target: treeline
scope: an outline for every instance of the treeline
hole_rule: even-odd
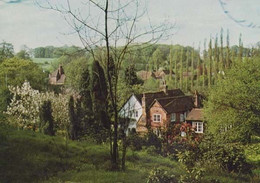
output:
[[[47,46],[45,47],[38,47],[34,49],[33,50],[33,54],[35,58],[58,58],[64,55],[69,54],[73,54],[76,50],[80,50],[81,48],[74,46],[69,46],[57,47],[51,46]]]

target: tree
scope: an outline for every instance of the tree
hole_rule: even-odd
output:
[[[54,122],[53,118],[52,113],[51,101],[49,100],[45,101],[44,101],[40,109],[39,113],[40,119],[40,123],[39,127],[42,132],[47,135],[53,136],[55,135],[54,126]]]
[[[30,60],[31,59],[29,54],[26,50],[22,50],[18,52],[15,56],[21,59],[28,60]]]
[[[75,113],[74,100],[73,96],[70,96],[68,107],[69,107],[69,114],[70,126],[69,135],[70,139],[74,140],[77,139],[78,135],[77,134],[78,130],[77,132],[77,119],[76,119],[77,117]]]
[[[260,59],[259,57],[247,62],[237,62],[232,64],[232,68],[226,72],[225,77],[221,81],[217,83],[215,87],[210,90],[208,101],[206,104],[205,111],[206,120],[208,121],[208,126],[210,131],[226,140],[231,141],[235,141],[250,142],[252,135],[260,135],[260,89],[260,71],[259,73],[260,65]]]
[[[12,58],[14,55],[14,49],[12,44],[10,43],[8,43],[4,41],[5,42],[0,43],[0,63],[6,59],[8,58]]]
[[[208,67],[208,87],[210,88],[212,84],[212,40],[210,37],[209,48],[209,52],[208,50],[209,54],[208,55],[209,59],[208,62],[209,60]]]
[[[9,58],[4,60],[0,65],[0,79],[6,86],[10,85],[17,86],[21,86],[24,82],[25,80],[29,81],[33,88],[41,90],[43,90],[45,86],[43,85],[45,84],[44,80],[46,76],[36,63],[31,62],[33,61],[21,59],[16,57],[12,57],[14,58]]]
[[[124,79],[127,85],[131,87],[132,86],[136,84],[140,84],[140,80],[138,78],[136,74],[136,70],[134,65],[130,64],[132,65],[129,65],[125,70],[125,72]]]
[[[111,156],[112,165],[114,169],[118,169],[118,92],[117,87],[119,74],[122,63],[127,52],[134,48],[129,46],[142,41],[146,43],[152,43],[157,42],[159,38],[167,35],[168,31],[172,29],[173,25],[164,23],[157,26],[147,25],[145,27],[141,20],[146,14],[145,9],[141,2],[137,0],[123,1],[125,2],[119,1],[106,0],[98,2],[91,0],[81,4],[81,8],[74,8],[70,5],[70,1],[68,0],[66,4],[59,5],[50,3],[48,0],[46,4],[42,4],[43,7],[55,10],[63,14],[69,24],[78,35],[85,49],[92,54],[93,60],[97,60],[97,56],[93,48],[100,48],[105,54],[105,60],[103,65],[108,85],[108,99],[112,107],[111,114],[113,136]],[[122,47],[118,47],[120,43],[124,43]],[[140,44],[136,44],[138,47]]]
[[[154,65],[153,70],[158,71],[160,65],[163,61],[163,54],[160,47],[158,47],[155,51],[155,53],[154,51],[152,56],[153,62],[153,67]]]

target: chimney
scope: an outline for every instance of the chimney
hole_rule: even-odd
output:
[[[146,98],[145,93],[143,93],[142,102],[142,114],[146,119],[146,101],[145,103]]]
[[[167,96],[168,94],[168,86],[166,84],[166,80],[164,79],[162,79],[160,85],[161,85],[160,88],[161,92],[162,90]]]
[[[200,100],[199,95],[197,90],[195,90],[194,97],[194,104],[195,108],[199,108],[200,106]]]

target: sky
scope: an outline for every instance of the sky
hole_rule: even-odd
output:
[[[224,29],[224,38],[228,29],[230,34],[230,41],[231,45],[238,44],[239,36],[241,33],[244,46],[250,47],[260,41],[260,0],[159,0],[147,0],[147,8],[150,18],[153,23],[160,23],[165,19],[176,25],[173,31],[174,35],[170,39],[161,41],[161,43],[172,44],[178,44],[199,47],[199,43],[202,48],[205,39],[209,40],[210,36],[213,38],[220,34],[221,27]],[[55,46],[72,45],[82,46],[82,45],[77,35],[71,34],[73,32],[66,22],[61,14],[51,10],[41,8],[32,0],[0,0],[0,42],[5,41],[13,44],[16,52],[20,50],[23,45],[32,48],[51,45]],[[77,7],[80,0],[71,0],[71,5]],[[58,0],[61,2],[66,0]]]

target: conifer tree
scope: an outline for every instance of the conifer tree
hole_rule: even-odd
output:
[[[69,122],[70,120],[69,135],[70,139],[74,140],[77,139],[77,119],[74,108],[74,101],[73,96],[70,96],[68,108],[70,109],[68,109],[69,111]]]
[[[54,122],[53,118],[52,113],[51,101],[49,99],[48,101],[44,101],[40,109],[39,115],[40,119],[40,131],[47,135],[53,136],[55,135],[54,126]]]

